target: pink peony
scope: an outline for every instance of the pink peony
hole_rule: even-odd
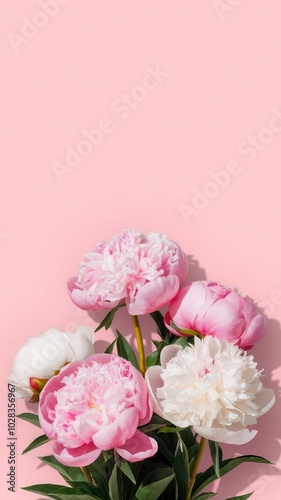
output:
[[[252,302],[248,299],[243,297],[233,290],[214,281],[197,281],[188,284],[180,290],[176,297],[171,301],[168,312],[165,317],[165,321],[167,326],[171,332],[177,335],[189,335],[196,332],[204,336],[211,335],[235,344],[241,348],[246,350],[252,348],[256,343],[260,339],[264,336],[266,328],[266,319],[263,314],[259,312]]]
[[[145,382],[139,371],[133,367],[131,363],[120,357],[108,354],[95,354],[83,361],[76,361],[69,364],[47,383],[41,394],[39,405],[39,416],[41,427],[49,438],[54,439],[53,452],[56,459],[64,465],[75,466],[86,466],[96,460],[102,450],[115,449],[120,456],[131,462],[137,462],[154,455],[158,449],[156,441],[137,429],[140,425],[148,423],[152,415],[152,407]]]
[[[110,240],[102,242],[85,255],[85,259],[78,267],[78,275],[70,279],[67,284],[70,297],[77,306],[83,309],[92,310],[112,309],[119,304],[126,303],[129,313],[133,315],[151,313],[169,302],[177,293],[186,276],[188,265],[186,256],[179,246],[164,235],[159,233],[151,233],[147,236],[134,229],[124,231]]]

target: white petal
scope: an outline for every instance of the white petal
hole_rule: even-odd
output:
[[[165,419],[165,417],[161,409],[160,401],[157,397],[157,389],[163,385],[163,382],[160,375],[162,370],[163,369],[159,366],[153,366],[148,368],[145,375],[145,379],[152,402],[153,407],[153,411],[158,415]]]
[[[177,355],[178,352],[183,350],[183,347],[179,345],[175,344],[174,345],[170,345],[163,348],[161,352],[160,357],[161,366],[165,369],[168,362]]]
[[[271,389],[262,388],[256,395],[255,398],[254,403],[258,405],[259,409],[258,413],[258,417],[264,414],[272,407],[275,402],[275,396],[273,390]]]
[[[257,433],[257,430],[249,431],[247,428],[235,431],[228,430],[227,428],[198,427],[194,425],[194,431],[199,435],[207,439],[214,441],[223,443],[241,445],[246,443],[250,441],[254,438]]]

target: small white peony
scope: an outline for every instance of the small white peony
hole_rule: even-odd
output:
[[[9,383],[16,387],[15,396],[21,398],[34,402],[38,401],[40,392],[48,380],[56,374],[68,363],[77,360],[83,360],[94,353],[93,338],[93,332],[91,328],[87,327],[78,327],[74,333],[62,332],[54,328],[48,330],[43,334],[28,339],[17,353],[13,363],[11,373],[8,379]]]
[[[146,381],[153,400],[154,412],[177,426],[182,427],[192,426],[197,434],[210,440],[232,444],[243,444],[253,439],[257,431],[248,431],[247,426],[257,423],[257,418],[269,410],[275,402],[273,390],[264,388],[260,380],[261,371],[256,370],[257,364],[252,356],[227,341],[207,336],[201,340],[196,337],[194,346],[189,346],[184,349],[180,346],[174,345],[165,347],[161,353],[161,366],[155,366],[148,368],[146,375]]]

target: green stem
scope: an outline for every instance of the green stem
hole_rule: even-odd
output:
[[[143,341],[142,335],[138,319],[138,317],[132,314],[132,318],[137,345],[139,356],[139,360],[140,370],[143,376],[145,375],[146,369],[145,355]]]
[[[87,482],[91,483],[92,485],[93,483],[90,473],[88,469],[88,467],[84,466],[79,468],[82,470],[80,471],[82,471]]]
[[[204,450],[207,440],[203,437],[202,436],[199,446],[198,452],[195,459],[192,469],[190,477],[186,500],[190,500],[191,498],[191,494],[194,483],[199,466]]]

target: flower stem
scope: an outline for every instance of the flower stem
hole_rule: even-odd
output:
[[[93,483],[88,467],[84,466],[79,468],[82,470],[80,471],[82,471],[87,482],[91,483],[92,485]]]
[[[132,315],[132,319],[134,328],[135,335],[137,343],[138,350],[139,356],[139,360],[140,370],[143,376],[145,375],[146,370],[146,366],[144,348],[142,335],[139,323],[138,318],[136,315]]]
[[[199,466],[204,450],[207,440],[203,437],[202,436],[199,446],[198,452],[195,459],[191,472],[188,489],[187,493],[186,500],[190,500],[191,498],[191,494],[194,483]]]

